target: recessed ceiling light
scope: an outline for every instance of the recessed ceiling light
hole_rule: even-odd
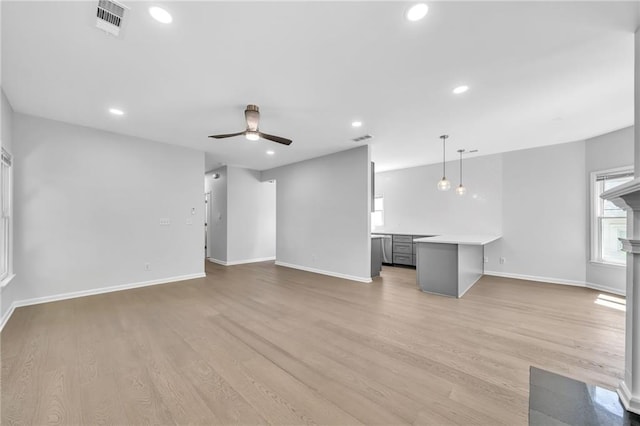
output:
[[[124,115],[124,112],[122,110],[115,108],[109,108],[109,111],[111,114],[120,116]]]
[[[423,3],[413,5],[406,13],[406,18],[410,21],[416,21],[420,20],[426,16],[428,12],[428,6]]]
[[[269,155],[273,155],[276,153],[274,152],[275,151],[270,150],[266,151],[266,154]]]
[[[362,126],[362,122],[360,121],[354,121],[351,123],[352,127],[360,127]]]
[[[461,85],[453,89],[453,93],[456,94],[461,94],[469,90],[469,87],[465,85]]]
[[[158,7],[154,6],[149,8],[149,12],[151,16],[159,22],[166,24],[168,24],[172,22],[172,17],[165,9]]]

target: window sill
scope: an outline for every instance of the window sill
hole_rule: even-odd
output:
[[[613,263],[610,263],[599,261],[590,260],[589,263],[594,266],[604,267],[608,268],[619,269],[626,269],[626,265]]]
[[[15,277],[16,275],[14,274],[8,275],[5,279],[0,282],[0,289],[2,289],[8,285]]]

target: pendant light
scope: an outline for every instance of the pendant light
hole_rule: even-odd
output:
[[[461,196],[465,195],[465,194],[467,190],[463,185],[462,181],[463,171],[463,163],[462,158],[465,151],[464,149],[460,149],[456,151],[460,154],[460,182],[459,186],[455,189],[456,194],[460,195]]]
[[[449,180],[447,180],[445,170],[445,143],[446,139],[450,136],[446,135],[441,135],[440,138],[442,139],[443,149],[443,175],[442,179],[438,182],[437,186],[438,190],[443,191],[447,191],[450,189],[451,185]]]

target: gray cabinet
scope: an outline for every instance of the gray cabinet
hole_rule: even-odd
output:
[[[410,266],[414,263],[412,261],[413,249],[413,240],[411,235],[393,235],[393,263],[395,264],[406,265]]]
[[[392,254],[391,259],[394,265],[416,266],[417,243],[412,242],[414,239],[432,236],[433,235],[416,235],[392,234]]]

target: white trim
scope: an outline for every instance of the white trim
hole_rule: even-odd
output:
[[[5,279],[0,282],[0,289],[2,289],[8,285],[15,277],[17,275],[13,274],[9,274]]]
[[[305,271],[325,275],[345,279],[360,282],[367,283],[371,283],[372,279],[369,277],[360,277],[318,269],[299,265],[291,264],[275,260],[275,264],[278,266],[281,266]]]
[[[627,411],[633,412],[640,415],[640,399],[633,397],[625,382],[621,381],[618,388],[616,390],[620,400],[622,401],[623,405]]]
[[[16,301],[14,301],[0,324],[0,332],[8,320],[15,308],[63,300],[83,297],[142,287],[164,284],[206,277],[206,273],[202,273],[192,274],[134,283],[100,288],[60,294]]]
[[[622,290],[594,283],[572,280],[561,279],[548,277],[543,277],[518,274],[493,271],[484,271],[485,275],[517,279],[540,282],[554,284],[567,285],[579,287],[583,287],[606,292],[618,295],[625,296],[626,294],[625,290]]]
[[[481,274],[469,287],[460,294],[456,297],[458,298],[462,298],[477,282],[482,278],[483,274]]]
[[[602,267],[616,269],[626,270],[626,264],[622,264],[605,262],[592,260],[589,260],[588,263],[592,266],[598,267]]]
[[[594,283],[592,283],[586,282],[586,287],[596,290],[603,291],[610,293],[611,293],[622,296],[626,296],[626,290],[624,290],[613,288],[606,286]]]
[[[15,302],[13,302],[5,314],[0,320],[0,331],[2,331],[2,330],[15,310],[16,306]]]
[[[253,263],[269,261],[273,261],[277,258],[273,257],[266,257],[262,258],[247,259],[236,261],[224,261],[212,258],[207,258],[208,261],[225,266],[231,266],[236,265]]]
[[[587,283],[583,281],[571,280],[548,277],[532,276],[528,275],[511,273],[492,271],[485,271],[484,274],[487,275],[508,278],[512,278],[533,281],[546,283],[568,285],[582,287],[586,287]]]

